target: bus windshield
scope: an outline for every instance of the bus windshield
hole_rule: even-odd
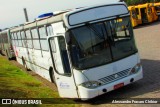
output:
[[[133,31],[131,26],[130,17],[123,17],[125,18],[120,18],[107,21],[100,22],[92,24],[87,24],[83,26],[69,30],[68,34],[69,34],[70,39],[69,48],[72,61],[72,65],[77,69],[81,70],[106,64],[124,58],[133,54],[137,52],[137,48],[136,48],[134,39],[133,35]]]

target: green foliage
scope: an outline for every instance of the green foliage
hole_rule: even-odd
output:
[[[0,98],[59,98],[57,91],[54,91],[36,79],[30,75],[23,71],[19,68],[13,65],[11,65],[13,64],[4,58],[5,57],[0,56]],[[56,103],[55,104],[57,105],[46,105],[46,107],[55,107],[59,106],[64,107],[66,106],[71,107],[79,107],[78,103],[77,106],[73,100],[65,99],[56,99],[55,101],[51,100],[50,102],[54,102],[52,104]],[[32,105],[23,105],[23,107],[32,107]],[[17,107],[20,105],[14,105],[11,107]],[[39,107],[39,105],[34,105],[34,107],[37,106]],[[66,105],[62,104],[65,103],[66,103]],[[43,106],[45,106],[44,104]],[[10,107],[9,105],[8,107]]]

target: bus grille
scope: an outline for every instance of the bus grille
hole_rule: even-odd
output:
[[[106,77],[99,79],[99,81],[100,81],[104,84],[105,84],[118,80],[123,78],[129,75],[129,71],[132,69],[130,68],[119,72]]]

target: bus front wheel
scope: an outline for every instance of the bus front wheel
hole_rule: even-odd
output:
[[[49,71],[52,84],[53,82],[57,87],[56,83],[54,73],[52,66],[51,68],[50,66]]]

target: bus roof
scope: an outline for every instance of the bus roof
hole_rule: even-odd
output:
[[[134,7],[138,8],[145,8],[150,6],[150,4],[148,3],[144,4],[141,4]]]
[[[134,11],[135,7],[136,6],[128,6],[128,9],[131,10],[133,9]]]
[[[9,28],[6,29],[1,31],[0,30],[0,34],[3,34],[8,32],[9,30]]]
[[[65,12],[64,18],[65,16],[64,20],[65,24],[66,25],[71,28],[74,26],[81,25],[79,24],[84,24],[88,22],[99,21],[97,20],[107,19],[119,16],[128,15],[129,15],[129,12],[127,7],[125,3],[123,2],[120,2],[116,3],[108,4],[94,5],[96,6],[86,7],[82,8],[67,12],[66,14]]]
[[[18,30],[33,28],[37,26],[42,26],[48,24],[62,21],[63,20],[62,16],[63,18],[63,14],[58,14],[60,15],[45,18],[40,20],[36,20],[32,22],[27,23],[21,26],[16,27],[12,29],[11,28],[11,32],[20,31]]]
[[[124,13],[121,11],[125,11],[127,15],[129,13],[127,8],[126,4],[122,2],[117,2],[119,3],[105,4],[97,5],[86,7],[79,8],[73,9],[68,10],[54,16],[48,17],[38,20],[36,20],[32,22],[30,22],[20,26],[12,28],[11,31],[11,32],[20,31],[18,30],[33,28],[37,26],[41,26],[54,23],[64,21],[66,25],[68,23],[70,22],[66,20],[68,18],[69,21],[69,16],[70,16],[76,13],[79,13],[86,10],[90,10],[97,7],[101,7],[106,6],[106,7],[113,6],[121,6],[122,9],[118,8],[118,11],[116,7],[116,11],[115,14],[112,15],[118,15],[120,13]],[[109,14],[109,15],[114,12],[112,12],[109,10],[107,10],[111,12],[107,14]],[[100,13],[97,13],[97,16],[99,16],[98,14]],[[112,10],[114,10],[113,7]],[[125,10],[124,8],[125,6]],[[81,20],[80,18],[79,20]],[[68,26],[70,26],[69,24]]]
[[[160,6],[160,2],[156,3],[154,3],[154,6]]]

